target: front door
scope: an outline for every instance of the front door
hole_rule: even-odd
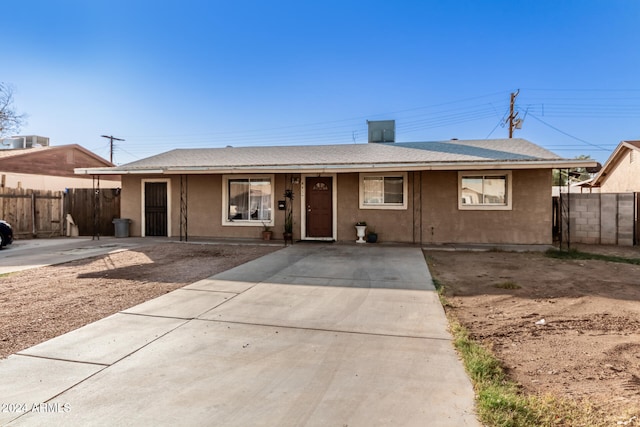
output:
[[[167,182],[145,182],[145,236],[167,236]]]
[[[332,203],[333,199],[332,182],[332,177],[306,177],[306,193],[305,197],[306,205],[306,231],[307,237],[320,238],[329,238],[333,237],[333,208]]]

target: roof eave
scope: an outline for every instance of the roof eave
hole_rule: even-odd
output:
[[[161,167],[134,169],[110,168],[75,168],[75,174],[103,175],[152,174],[174,175],[185,174],[224,174],[277,172],[300,173],[312,173],[369,172],[373,171],[384,172],[402,170],[489,170],[512,169],[566,169],[590,167],[597,167],[597,161],[583,160],[547,159],[543,160],[511,161],[494,161],[490,162],[482,161],[448,162],[396,163],[327,164],[303,165],[253,165],[231,166],[215,166]]]
[[[614,169],[623,157],[626,151],[625,149],[632,150],[639,150],[639,148],[632,144],[627,141],[621,141],[611,155],[607,160],[602,168],[596,176],[591,184],[592,187],[600,187],[612,169]]]
[[[530,169],[534,168],[545,169],[567,169],[591,167],[596,167],[599,163],[589,160],[559,160],[506,161],[486,162],[482,161],[452,162],[406,163],[373,163],[351,164],[303,165],[253,165],[229,167],[170,167],[165,169],[164,174],[196,174],[219,173],[229,174],[238,173],[249,173],[253,172],[260,173],[279,171],[291,173],[340,172],[357,172],[411,170],[475,170],[508,169]]]
[[[159,169],[137,170],[118,170],[115,168],[74,168],[74,174],[79,175],[113,175],[140,174],[159,174],[163,173],[163,169]]]

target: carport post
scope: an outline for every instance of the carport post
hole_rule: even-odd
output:
[[[100,175],[92,175],[93,179],[93,190],[94,194],[93,201],[93,233],[92,240],[100,239],[99,227],[100,207]]]

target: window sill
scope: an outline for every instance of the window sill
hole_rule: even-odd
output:
[[[256,221],[258,222],[252,222],[237,220],[239,221],[226,221],[222,224],[223,226],[240,227],[260,227],[262,228],[266,226],[269,227],[274,227],[275,223],[272,221],[268,222],[266,221],[262,222]]]
[[[405,210],[407,209],[406,205],[360,205],[360,209],[384,210]]]
[[[458,205],[458,209],[462,211],[499,211],[512,210],[512,205]]]

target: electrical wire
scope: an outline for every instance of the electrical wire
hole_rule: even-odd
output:
[[[544,121],[535,115],[530,113],[529,114],[529,115],[539,122],[560,133],[571,138],[591,146],[602,150],[608,150],[603,147],[599,145],[598,145],[577,137],[559,129],[556,127]]]
[[[499,119],[485,138],[489,138],[505,120],[509,107],[508,90],[435,104],[342,119],[272,127],[184,134],[146,135],[123,135],[127,140],[127,151],[117,146],[118,150],[138,159],[146,156],[151,148],[155,151],[178,146],[198,148],[234,145],[245,146],[331,144],[348,144],[365,142],[368,134],[366,120],[395,118],[397,135],[407,135],[442,127],[457,126],[470,122],[494,119]],[[608,144],[595,144],[575,136],[540,118],[619,119],[640,117],[639,89],[621,90],[571,89],[534,89],[522,88],[514,111],[525,113],[549,128],[576,141],[599,150],[609,151]],[[558,144],[558,150],[570,149]],[[498,111],[507,111],[502,117]],[[631,95],[624,98],[621,93]]]

